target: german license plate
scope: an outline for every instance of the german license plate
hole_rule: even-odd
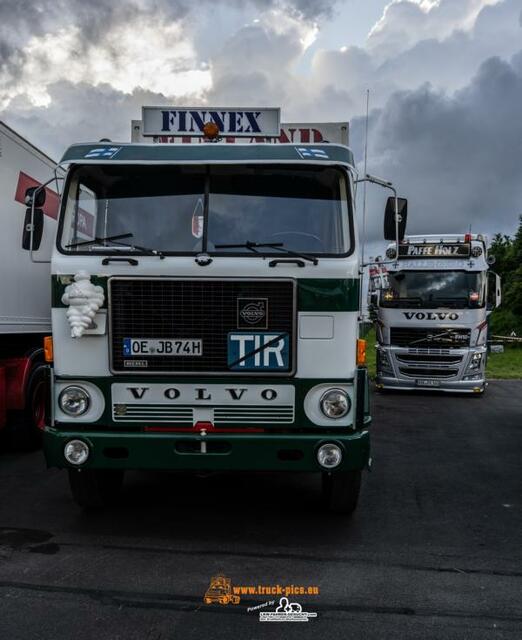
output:
[[[160,339],[123,338],[123,353],[124,357],[144,356],[144,355],[155,356],[168,356],[172,357],[179,356],[202,356],[202,339],[180,339],[182,338]]]
[[[438,387],[440,386],[440,382],[439,380],[427,379],[418,379],[416,380],[416,384],[417,386],[428,387]]]

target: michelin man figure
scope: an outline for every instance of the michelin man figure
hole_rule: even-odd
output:
[[[65,314],[71,327],[71,337],[76,338],[81,337],[86,329],[88,329],[92,326],[95,315],[103,304],[105,295],[102,287],[93,285],[90,280],[90,275],[85,271],[81,270],[74,277],[74,282],[67,286],[62,297],[62,303],[70,307]]]

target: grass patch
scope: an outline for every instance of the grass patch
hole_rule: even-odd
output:
[[[494,353],[488,354],[486,376],[489,379],[522,379],[522,347],[506,346],[504,353]],[[376,342],[375,329],[372,327],[364,337],[367,341],[367,361],[368,373],[373,380],[376,374],[376,355],[375,344]]]
[[[491,379],[522,379],[522,348],[513,346],[505,346],[504,353],[489,353],[487,361],[487,377]]]

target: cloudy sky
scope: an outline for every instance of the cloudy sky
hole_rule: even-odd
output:
[[[410,233],[467,232],[514,232],[522,205],[522,0],[230,0],[0,0],[0,118],[56,158],[70,142],[105,137],[121,141],[130,140],[130,119],[139,117],[142,104],[281,106],[284,121],[351,120],[351,144],[359,161],[363,154],[365,91],[371,91],[368,167],[372,173],[391,179],[410,200]],[[383,194],[369,194],[369,238],[374,241],[381,235]]]

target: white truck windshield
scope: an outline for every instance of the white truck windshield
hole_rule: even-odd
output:
[[[348,186],[345,174],[336,167],[277,165],[178,166],[174,165],[93,165],[74,168],[69,176],[61,234],[61,249],[65,251],[109,253],[133,251],[128,245],[146,247],[167,254],[196,254],[201,252],[255,256],[245,243],[264,243],[262,253],[281,254],[272,244],[292,251],[325,256],[340,256],[351,252],[352,241]]]
[[[387,308],[476,308],[484,306],[485,284],[485,275],[481,272],[451,271],[415,271],[388,272],[388,286],[381,291],[380,306]]]

